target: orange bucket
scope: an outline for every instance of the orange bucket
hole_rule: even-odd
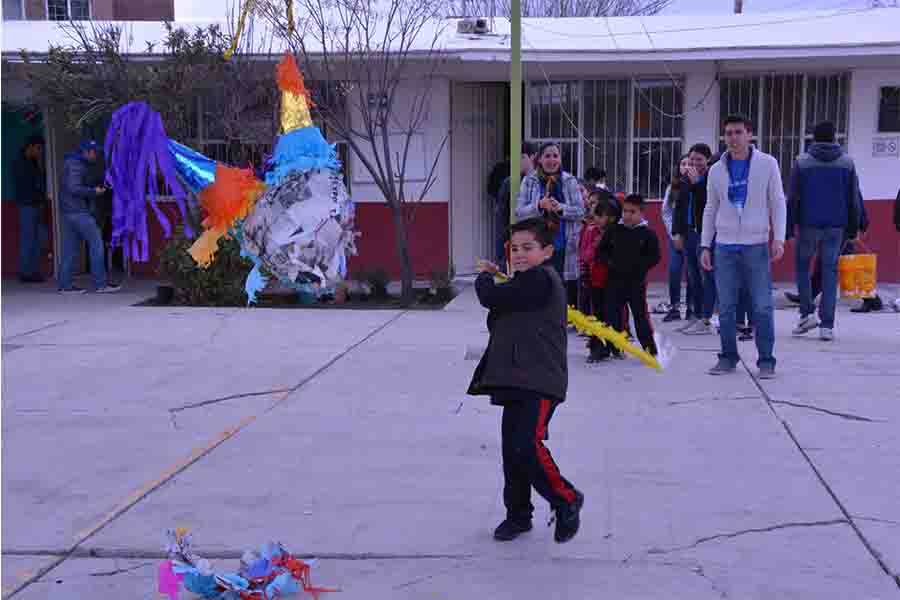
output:
[[[841,255],[838,260],[838,273],[841,296],[845,298],[874,298],[876,294],[877,270],[877,254],[863,254]]]

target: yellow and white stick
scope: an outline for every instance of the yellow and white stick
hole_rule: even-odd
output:
[[[579,333],[586,333],[591,336],[610,342],[620,350],[629,354],[639,359],[646,365],[659,371],[663,370],[662,366],[656,358],[644,350],[635,346],[629,342],[624,334],[601,322],[592,316],[588,316],[569,305],[567,312],[568,322],[574,326]]]

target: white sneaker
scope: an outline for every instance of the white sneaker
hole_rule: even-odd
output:
[[[813,314],[801,317],[796,326],[792,331],[792,335],[797,336],[801,336],[814,329],[819,325],[818,321]]]
[[[695,325],[689,329],[685,330],[683,333],[687,335],[711,335],[714,333],[714,329],[711,323],[701,320],[694,324]]]
[[[834,341],[834,334],[833,329],[821,327],[820,330],[820,339],[824,341]]]
[[[117,293],[122,289],[121,285],[115,285],[107,284],[106,286],[96,289],[94,293],[102,294]]]

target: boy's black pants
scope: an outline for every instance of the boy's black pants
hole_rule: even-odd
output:
[[[575,488],[569,481],[563,478],[549,451],[543,443],[547,436],[547,428],[558,402],[543,398],[528,392],[523,392],[508,399],[504,404],[502,420],[502,448],[504,479],[504,501],[507,511],[507,518],[521,522],[530,522],[534,508],[531,502],[531,491],[532,487],[555,508],[575,501]]]
[[[645,280],[635,280],[611,278],[607,283],[606,294],[608,324],[618,331],[624,331],[625,307],[630,308],[635,324],[637,337],[644,349],[655,356],[657,349],[653,337],[653,331],[647,304],[647,288]]]
[[[606,300],[605,288],[591,287],[590,291],[593,314],[599,321],[607,322],[607,317],[605,308]],[[600,359],[608,357],[611,353],[612,349],[612,345],[601,339],[591,336],[588,345],[591,357],[595,359]]]

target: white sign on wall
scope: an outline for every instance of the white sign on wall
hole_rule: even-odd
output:
[[[876,158],[895,157],[900,157],[900,137],[881,137],[873,139],[872,156]]]

